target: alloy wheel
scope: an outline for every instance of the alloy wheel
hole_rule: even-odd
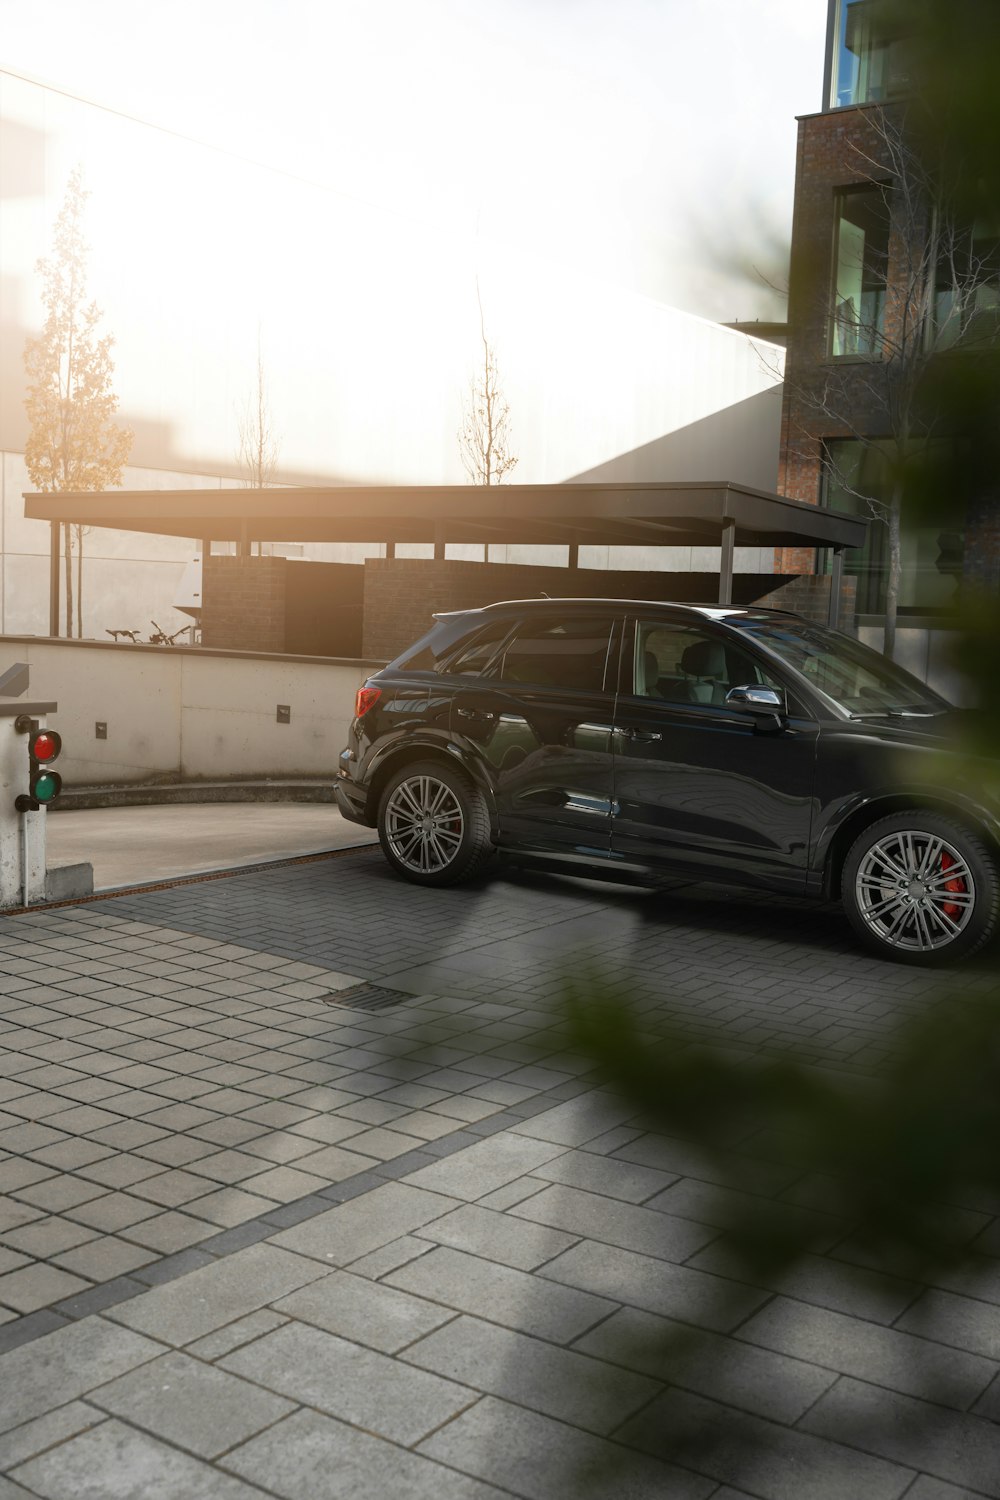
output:
[[[976,908],[976,889],[972,869],[961,851],[942,836],[924,831],[906,829],[887,833],[868,849],[859,863],[854,883],[858,911],[874,937],[903,952],[930,953],[948,946],[964,933]]]
[[[384,817],[385,835],[393,854],[400,864],[413,872],[425,875],[443,871],[456,859],[462,846],[464,827],[462,806],[454,790],[443,781],[431,775],[422,774],[400,782],[392,792],[385,806]]]

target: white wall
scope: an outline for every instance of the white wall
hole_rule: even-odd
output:
[[[127,784],[166,778],[221,780],[236,777],[333,776],[352,714],[355,692],[375,663],[260,656],[245,653],[48,641],[5,637],[0,640],[0,668],[22,660],[31,665],[30,698],[58,702],[58,710],[47,719],[65,741],[58,768],[67,784]],[[291,723],[276,723],[277,705],[290,706]],[[107,740],[96,739],[95,724],[107,723]]]

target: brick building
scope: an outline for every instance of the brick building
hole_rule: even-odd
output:
[[[995,342],[1000,304],[1000,243],[996,226],[968,225],[949,242],[966,272],[944,253],[942,218],[912,205],[914,185],[898,143],[904,104],[911,87],[906,37],[898,29],[899,10],[878,0],[830,0],[823,108],[799,120],[785,390],[783,405],[779,491],[792,498],[860,515],[885,516],[878,503],[889,500],[894,463],[902,451],[898,413],[901,380],[926,372],[938,357],[962,357],[962,350]],[[943,478],[931,504],[922,507],[918,521],[903,511],[898,660],[925,676],[933,664],[936,640],[953,610],[963,573],[981,576],[987,518],[966,516],[948,487],[941,445],[949,441],[923,395],[930,383],[924,379],[914,400],[906,439],[909,462],[924,455]],[[846,558],[846,569],[855,576],[861,636],[878,645],[886,597],[888,530],[883,519],[873,521],[864,551]],[[807,560],[785,549],[777,563],[782,571],[803,572]]]

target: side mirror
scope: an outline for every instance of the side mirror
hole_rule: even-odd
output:
[[[768,716],[784,713],[785,709],[784,696],[782,692],[772,687],[760,684],[751,684],[732,688],[728,691],[725,701],[728,706],[744,709],[752,713]]]

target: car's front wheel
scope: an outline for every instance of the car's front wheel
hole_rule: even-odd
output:
[[[865,830],[852,845],[842,873],[842,900],[852,926],[869,948],[899,962],[931,964],[955,962],[980,949],[995,932],[1000,916],[1000,884],[996,859],[983,841],[944,815],[915,809],[881,819]]]
[[[390,866],[405,878],[419,884],[442,886],[460,883],[478,873],[493,851],[486,801],[477,787],[461,772],[441,762],[431,761],[407,765],[388,782],[380,800],[377,825],[381,846]]]

